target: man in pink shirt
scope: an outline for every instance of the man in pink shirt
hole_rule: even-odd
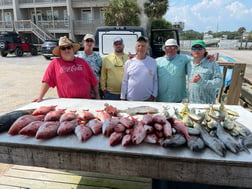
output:
[[[93,72],[91,67],[89,65],[84,59],[73,56],[80,49],[80,45],[76,43],[72,43],[66,36],[59,38],[59,45],[53,49],[53,54],[58,57],[50,62],[44,74],[42,81],[42,87],[39,96],[32,101],[36,102],[40,102],[43,98],[47,92],[50,87],[56,87],[59,98],[78,98],[91,99],[91,90],[93,90],[96,99],[100,99],[98,88],[98,82]]]

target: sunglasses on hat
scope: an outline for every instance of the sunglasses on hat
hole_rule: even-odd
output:
[[[65,47],[60,47],[60,49],[64,51],[64,50],[68,49],[69,50],[73,47],[71,46],[67,46]]]

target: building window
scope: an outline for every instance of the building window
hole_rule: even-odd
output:
[[[12,16],[11,12],[4,12],[4,20],[7,21],[12,21]]]
[[[91,9],[82,9],[81,12],[81,20],[85,21],[85,23],[92,23],[92,14]]]
[[[100,22],[103,23],[104,19],[104,9],[102,7],[100,10]]]
[[[59,14],[58,10],[52,10],[54,11],[50,10],[47,10],[47,20],[58,20],[59,16]],[[54,17],[51,16],[53,15]],[[53,14],[52,13],[53,11]]]

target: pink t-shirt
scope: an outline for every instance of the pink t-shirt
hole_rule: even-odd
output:
[[[57,58],[51,61],[46,70],[44,74],[42,82],[46,82],[47,83],[52,87],[57,87],[57,91],[59,98],[80,98],[91,99],[91,86],[95,86],[99,83],[98,82],[91,68],[87,62],[83,59],[75,57],[73,61],[65,61],[60,58]]]

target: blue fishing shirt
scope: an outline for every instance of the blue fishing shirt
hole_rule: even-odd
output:
[[[222,87],[221,86],[223,81],[222,76],[219,65],[215,62],[209,62],[209,60],[205,58],[201,60],[199,64],[195,64],[192,60],[188,66],[188,81],[189,79],[188,88],[189,103],[204,104],[215,104],[216,98],[216,88]],[[194,83],[190,82],[195,75],[198,75],[196,74],[200,74],[201,78],[197,83]]]
[[[187,55],[179,54],[175,55],[177,56],[172,57],[172,59],[170,59],[166,56],[162,57],[156,59],[157,63],[158,73],[158,95],[156,101],[161,102],[173,102],[177,103],[182,101],[185,98],[187,98],[186,81],[187,68],[187,64],[189,64],[192,59],[192,57]]]

